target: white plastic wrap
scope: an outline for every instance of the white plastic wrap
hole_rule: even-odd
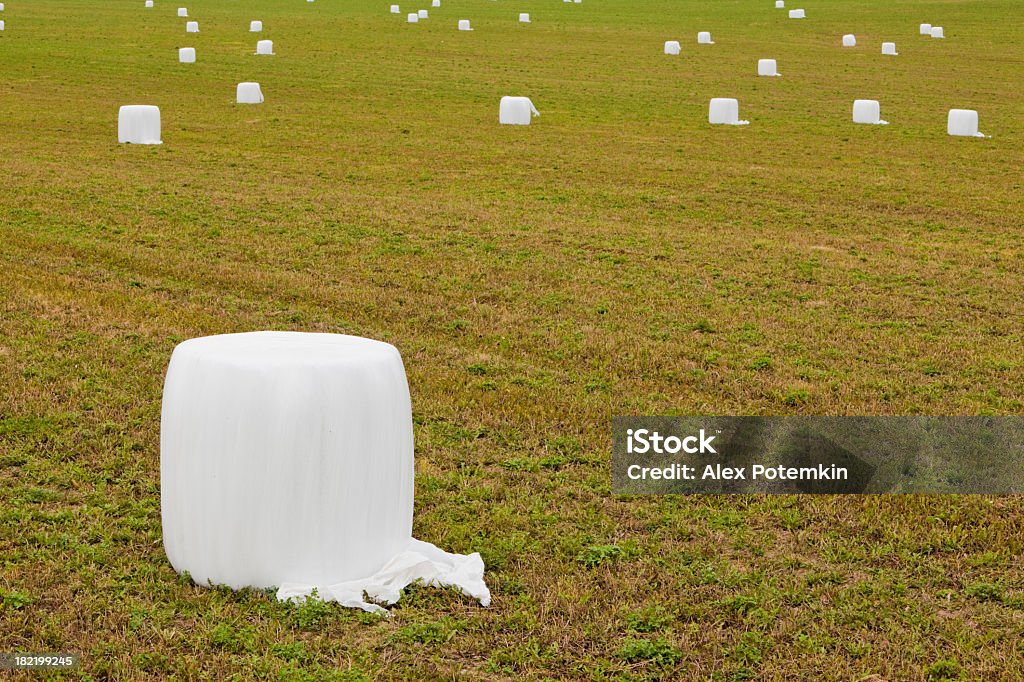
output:
[[[788,14],[790,19],[801,19],[805,18],[805,9],[794,9],[790,10]]]
[[[736,125],[748,125],[750,121],[739,120],[739,109],[738,100],[733,98],[714,98],[710,100],[709,111],[709,124]]]
[[[194,21],[190,21],[186,23],[186,33],[199,33],[199,26],[198,22]]]
[[[937,26],[931,28],[930,34],[932,38],[944,38],[944,30],[942,26]]]
[[[710,32],[698,32],[697,39],[698,44],[715,44],[712,40]]]
[[[264,102],[264,98],[259,83],[255,82],[242,82],[237,85],[236,90],[236,103],[243,104],[259,104]]]
[[[184,47],[178,50],[179,63],[196,63],[196,50],[192,47]]]
[[[390,8],[390,13],[395,14],[400,14],[400,6],[398,5],[391,5]]]
[[[895,56],[898,54],[896,50],[896,44],[893,42],[883,42],[881,52],[884,55],[888,55]]]
[[[888,125],[888,122],[880,119],[880,103],[876,100],[865,100],[859,99],[854,101],[853,106],[852,115],[854,123],[863,124]]]
[[[535,107],[530,99],[526,97],[505,96],[501,98],[499,108],[499,123],[505,125],[530,125],[532,117],[541,115]]]
[[[777,69],[777,61],[774,59],[759,59],[758,64],[758,76],[763,76],[774,77],[781,76]]]
[[[177,11],[177,16],[180,17],[187,17],[188,15],[187,8],[178,8]]]
[[[118,118],[118,143],[126,143],[152,145],[161,145],[161,124],[160,111],[158,107],[149,105],[128,105],[120,107]]]
[[[262,20],[251,20],[250,25],[249,32],[262,32],[263,28]]]
[[[669,55],[679,55],[681,51],[680,41],[666,41],[664,45],[664,54]]]
[[[0,20],[0,31],[4,31],[5,29],[5,22],[2,20]]]
[[[258,40],[256,48],[256,55],[273,55],[273,41],[269,40]]]
[[[410,13],[407,15],[407,19],[408,23],[418,23],[419,17],[420,16],[416,13]]]
[[[432,7],[441,7],[441,3],[440,0],[432,0]]]
[[[842,47],[856,47],[856,39],[855,35],[851,34],[847,34],[842,37]]]
[[[785,8],[785,4],[784,0],[776,0],[775,4],[775,8],[777,9],[781,9]]]
[[[979,132],[979,118],[977,110],[951,109],[948,114],[947,127],[948,134],[952,136],[982,137],[986,137],[983,133]]]
[[[928,23],[923,23],[919,25],[919,33],[922,35],[930,36],[932,29],[932,25]]]
[[[491,597],[483,580],[484,566],[479,554],[456,556],[412,538],[413,494],[413,437],[410,398],[401,356],[390,344],[352,336],[285,332],[257,332],[197,338],[181,343],[172,353],[164,388],[161,424],[161,501],[164,545],[169,561],[178,572],[188,571],[195,583],[260,588],[277,587],[279,599],[304,598],[316,590],[320,598],[371,611],[382,610],[370,600],[394,603],[403,587],[418,579],[433,585],[454,585],[488,606]]]
[[[458,30],[463,31],[472,31],[470,20],[463,19],[458,21]]]
[[[427,9],[420,9],[422,10],[418,10],[418,18],[421,19],[425,19],[429,18],[429,14]]]
[[[152,0],[145,0],[145,8],[153,8],[154,6],[154,1]]]
[[[522,23],[531,23],[530,16],[528,13],[520,13],[519,16],[519,22]]]

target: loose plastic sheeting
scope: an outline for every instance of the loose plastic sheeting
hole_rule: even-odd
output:
[[[666,41],[664,45],[664,54],[671,55],[680,55],[681,47],[679,41]]]
[[[236,103],[241,104],[260,104],[264,102],[264,98],[259,83],[255,82],[242,82],[237,85],[236,90]]]
[[[262,32],[263,28],[262,21],[256,20],[250,21],[250,27],[249,32]]]
[[[884,55],[897,55],[896,48],[896,44],[893,42],[882,42],[882,48],[881,53]]]
[[[937,26],[931,28],[930,34],[932,38],[944,38],[944,30],[942,26]]]
[[[750,121],[743,121],[739,120],[739,109],[738,100],[733,98],[714,98],[710,100],[709,113],[709,123],[714,124],[737,125],[748,125]]]
[[[188,17],[187,8],[178,8],[177,12],[177,16],[180,17]]]
[[[428,10],[426,9],[420,9],[422,10],[418,10],[418,16],[420,19],[424,19],[428,18]]]
[[[400,14],[400,6],[398,5],[391,5],[390,8],[390,12],[393,14]]]
[[[532,117],[541,115],[535,107],[530,99],[526,97],[503,96],[500,101],[499,112],[499,123],[505,125],[530,125]]]
[[[922,23],[919,27],[919,31],[921,35],[926,35],[930,36],[932,29],[932,25],[927,23]]]
[[[410,23],[418,23],[419,17],[420,16],[416,13],[409,13],[407,16],[407,22]]]
[[[697,38],[698,44],[714,44],[711,38],[710,32],[699,32]]]
[[[855,35],[851,34],[847,34],[842,37],[842,47],[856,47],[856,39]]]
[[[473,31],[470,24],[470,20],[463,19],[458,21],[458,30],[463,31]]]
[[[948,114],[947,131],[949,135],[954,136],[987,137],[978,130],[979,124],[978,112],[974,110],[955,109],[951,109]]]
[[[520,13],[519,16],[519,22],[522,23],[529,23],[531,22],[530,17],[528,13]]]
[[[197,584],[225,585],[233,589],[278,587],[277,598],[302,600],[311,595],[372,612],[385,611],[371,600],[394,604],[403,588],[417,579],[434,586],[455,586],[487,607],[491,601],[480,554],[454,555],[412,538],[414,475],[411,402],[401,355],[389,344],[353,336],[286,332],[258,332],[196,338],[178,345],[171,356],[164,387],[161,423],[161,504],[164,545],[169,561],[178,572],[188,571]]]
[[[186,23],[186,32],[191,33],[199,33],[199,26],[198,22],[194,21],[190,21]]]
[[[147,105],[127,105],[120,107],[118,118],[118,143],[126,143],[152,145],[161,144],[161,123],[159,107]]]
[[[794,9],[789,11],[789,18],[794,19],[801,19],[805,18],[805,9]]]
[[[777,9],[781,9],[785,8],[785,4],[784,0],[776,0],[775,4],[775,8]]]
[[[273,55],[273,42],[270,40],[258,40],[256,48],[256,55]]]
[[[777,61],[774,59],[760,59],[758,62],[758,76],[781,76],[777,70]]]
[[[179,63],[196,63],[196,50],[192,47],[179,48]]]
[[[888,125],[888,122],[880,119],[880,103],[875,100],[861,100],[859,99],[854,101],[852,115],[854,123],[863,124]]]

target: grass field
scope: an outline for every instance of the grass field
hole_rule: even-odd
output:
[[[421,25],[406,25],[407,0],[159,0],[151,11],[139,0],[8,0],[0,52],[0,651],[69,651],[83,654],[82,679],[349,679],[1024,680],[1024,501],[1019,497],[727,497],[623,498],[610,495],[610,417],[619,414],[1015,414],[1024,412],[1024,338],[1022,14],[1019,0],[806,0],[807,20],[791,21],[768,0],[446,0]],[[163,373],[174,345],[193,336],[270,328],[360,334],[394,343],[404,356],[412,393],[417,445],[416,536],[452,551],[483,553],[495,602],[488,610],[451,591],[412,588],[386,620],[323,604],[283,606],[264,593],[203,589],[176,577],[161,548],[158,421]],[[161,106],[163,146],[117,146],[117,107],[140,103]],[[501,95],[528,95],[543,114],[528,128],[496,125]],[[979,109],[985,140],[947,137],[944,117],[951,107]],[[707,126],[707,101],[713,96],[739,97],[745,128]],[[889,126],[853,126],[849,110],[855,98],[879,99]],[[247,108],[233,104],[236,82],[260,81],[267,103]],[[278,55],[256,58],[248,20],[261,19]],[[757,58],[777,58],[782,79],[756,78]],[[202,33],[186,36],[177,5],[186,5]],[[917,24],[944,25],[945,41],[917,36]],[[198,64],[179,65],[175,47],[196,46]],[[669,38],[683,42],[681,58],[660,54]],[[881,57],[881,41],[895,40],[900,57]],[[696,46],[696,31],[711,30],[716,46]],[[859,47],[840,49],[840,35],[853,32]],[[459,18],[471,18],[475,32],[456,32]]]

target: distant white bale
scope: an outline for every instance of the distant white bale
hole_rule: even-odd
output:
[[[154,1],[152,0],[145,0],[145,8],[153,8],[154,6]],[[0,6],[0,9],[2,9],[2,6]]]
[[[463,31],[473,31],[470,24],[470,20],[464,19],[463,20],[459,20],[458,25],[458,30]]]
[[[257,42],[256,51],[255,55],[273,55],[273,42],[270,40],[261,40]]]
[[[978,130],[979,122],[978,112],[974,110],[956,109],[951,109],[948,114],[947,131],[950,136],[986,137]]]
[[[0,11],[4,11],[4,4],[2,3],[0,3]]]
[[[777,61],[774,59],[759,59],[758,64],[758,76],[781,76],[777,70]]]
[[[416,13],[409,13],[407,16],[407,22],[410,23],[418,23],[419,17],[420,16]]]
[[[177,16],[180,17],[187,17],[188,15],[187,8],[178,8],[177,12]]]
[[[0,20],[0,31],[4,31],[5,29],[5,22],[2,20]]]
[[[928,23],[923,23],[919,25],[919,34],[924,35],[930,36],[932,29],[932,25]]]
[[[897,55],[896,46],[894,42],[882,42],[882,48],[881,53],[884,55]]]
[[[441,1],[439,0],[432,0],[432,7],[441,7]]]
[[[842,37],[842,47],[856,47],[856,39],[855,35],[851,34],[847,34]]]
[[[530,99],[526,97],[517,97],[505,96],[500,99],[499,116],[499,123],[505,125],[530,125],[532,117],[540,115]]]
[[[582,2],[582,0],[574,0],[574,3],[577,4],[581,4]]]
[[[426,9],[420,9],[422,10],[418,10],[418,18],[423,19],[429,18],[428,17],[428,10]]]
[[[697,38],[698,44],[714,44],[711,38],[710,32],[699,32]]]
[[[120,107],[118,118],[118,143],[144,144],[153,145],[161,144],[161,124],[159,107],[147,105],[127,105]]]
[[[785,8],[785,4],[784,0],[776,0],[775,4],[775,8],[777,9],[781,9]]]
[[[249,32],[262,32],[263,28],[262,21],[256,20],[250,21],[250,27]]]
[[[709,123],[717,125],[721,124],[728,125],[748,125],[750,121],[743,121],[739,120],[739,109],[738,100],[733,98],[714,98],[710,100],[709,113]]]
[[[530,17],[528,13],[520,13],[519,16],[519,22],[522,23],[529,23],[531,22]]]
[[[942,26],[932,27],[930,34],[932,38],[944,38],[944,30]]]
[[[196,63],[196,50],[192,47],[179,48],[179,63]]]
[[[186,33],[199,33],[199,26],[198,22],[194,21],[189,21],[186,25]]]
[[[888,125],[888,123],[880,119],[880,103],[876,100],[859,100],[854,100],[852,116],[854,123],[863,124]]]
[[[391,5],[390,8],[390,12],[393,14],[400,14],[400,6],[398,5]]]
[[[801,19],[805,18],[805,9],[794,9],[789,11],[789,18],[794,19]]]
[[[242,82],[237,85],[236,92],[236,102],[239,104],[260,104],[264,102],[264,98],[259,83],[255,82]]]
[[[679,55],[681,51],[680,41],[666,41],[664,45],[664,54],[671,55]]]

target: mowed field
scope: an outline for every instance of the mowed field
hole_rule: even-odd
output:
[[[611,416],[621,414],[1019,414],[1024,412],[1023,19],[1019,0],[787,0],[808,18],[793,22],[769,0],[447,0],[419,25],[406,25],[407,0],[160,0],[148,11],[141,0],[8,0],[0,55],[0,650],[82,653],[81,679],[348,679],[1024,680],[1024,501],[1019,497],[614,497],[610,491]],[[483,553],[495,601],[488,610],[452,591],[411,588],[386,620],[324,604],[281,605],[270,594],[199,588],[175,575],[161,548],[158,423],[163,375],[173,346],[189,337],[261,328],[358,334],[396,344],[405,359],[413,399],[417,464],[415,535],[451,551]],[[117,108],[152,103],[163,111],[162,147],[117,146]],[[496,124],[501,95],[528,95],[543,114],[528,128]],[[986,139],[948,138],[945,113],[952,107],[978,109]],[[707,126],[710,97],[738,97],[747,128]],[[854,126],[849,113],[855,98],[878,99],[889,126]],[[260,81],[266,104],[234,105],[237,82]],[[783,78],[756,78],[758,58],[777,58]],[[917,36],[920,21],[945,26],[946,41]],[[202,33],[187,35],[177,5],[186,5]],[[256,38],[273,39],[276,57],[254,57]],[[177,64],[180,46],[197,47],[198,64]],[[680,58],[660,54],[670,38],[683,42]],[[899,57],[881,56],[882,40],[896,41]],[[711,31],[716,45],[696,46],[699,30]],[[856,33],[858,48],[840,49],[843,33]],[[247,32],[251,18],[265,22],[261,36]],[[472,19],[474,33],[454,30],[461,18]]]

